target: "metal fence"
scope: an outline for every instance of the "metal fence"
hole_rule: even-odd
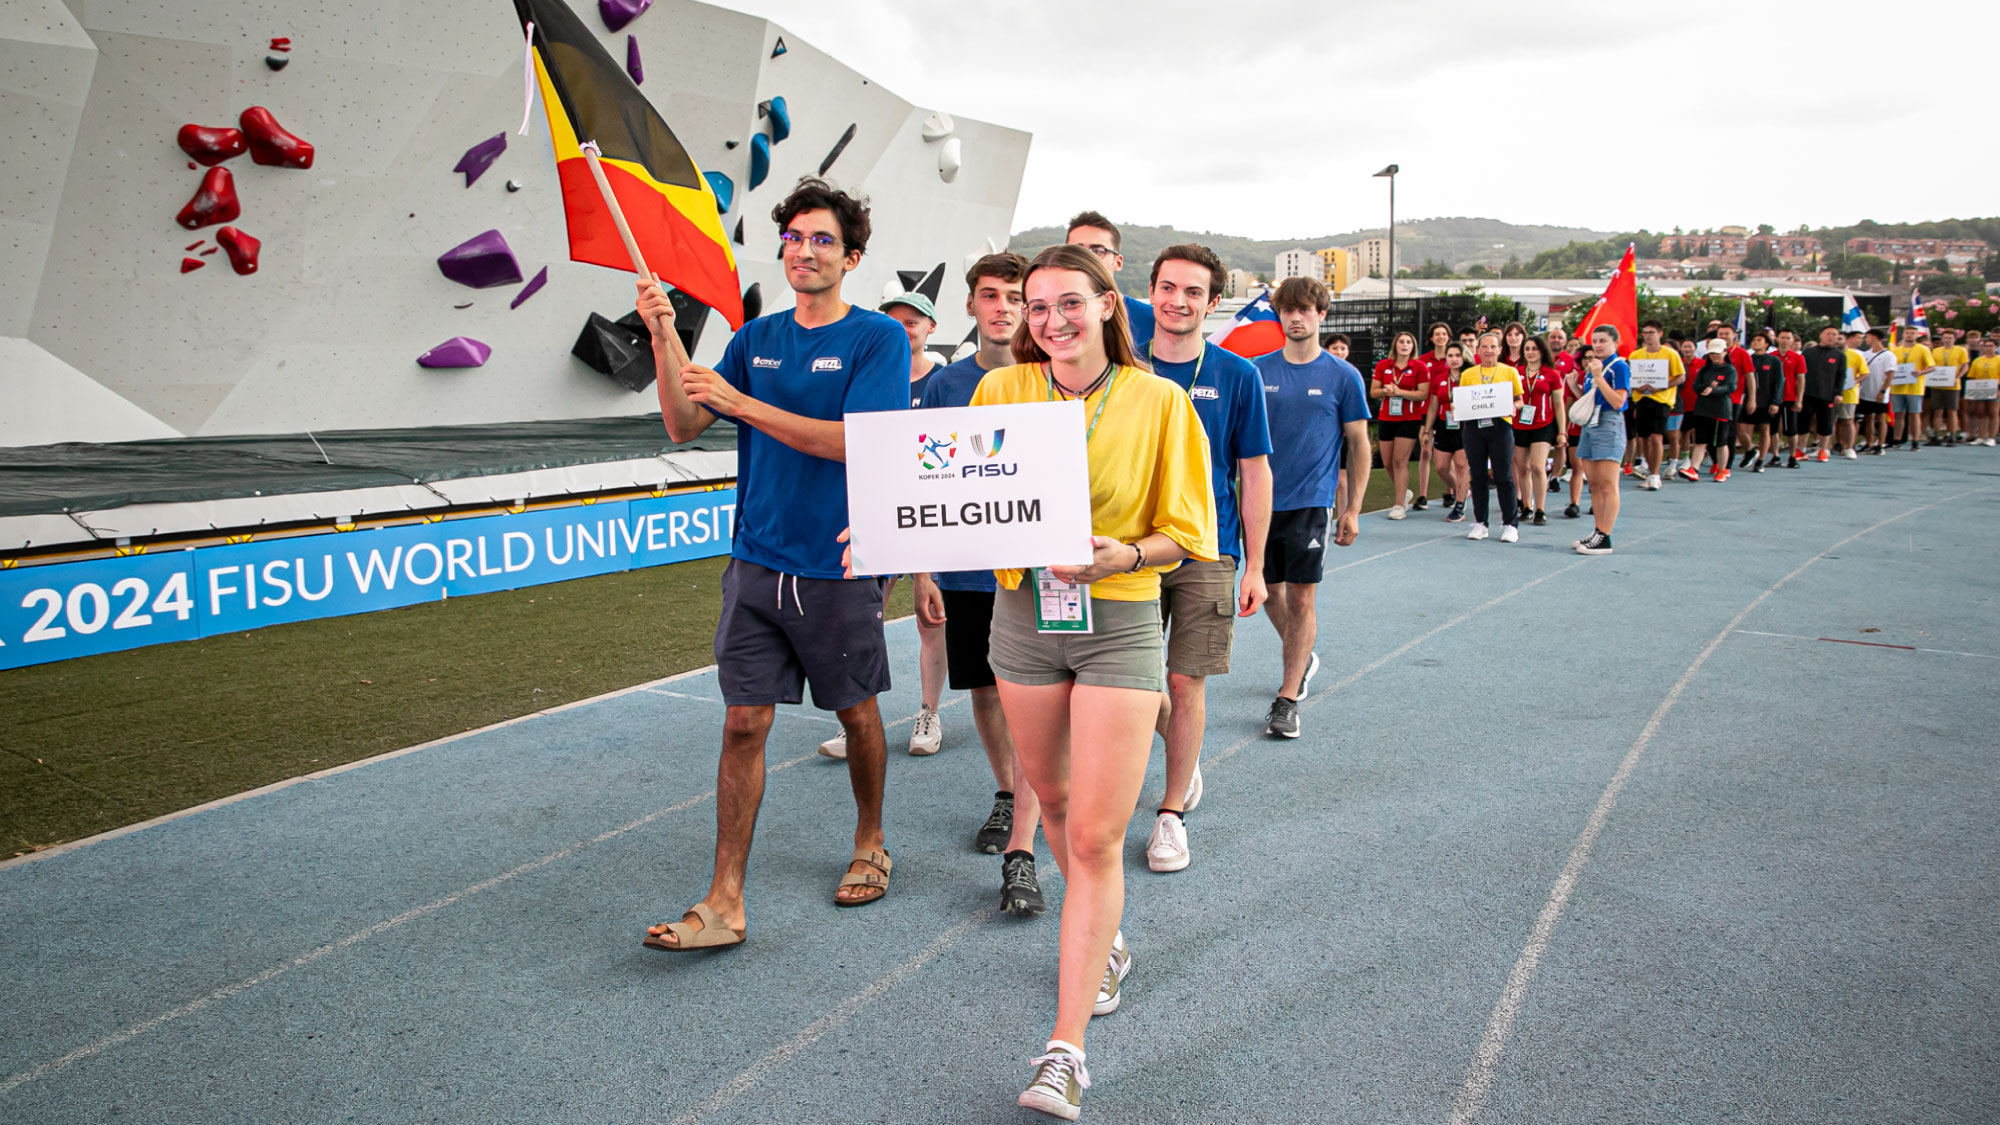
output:
[[[1430,350],[1424,331],[1429,324],[1440,321],[1450,324],[1455,334],[1474,326],[1481,315],[1487,315],[1489,327],[1497,328],[1513,319],[1532,324],[1532,313],[1516,301],[1511,315],[1494,317],[1492,297],[1462,296],[1413,296],[1392,301],[1385,299],[1333,300],[1321,329],[1322,343],[1341,332],[1350,338],[1351,357],[1364,372],[1387,354],[1389,344],[1397,331],[1409,331],[1418,341],[1418,352]]]

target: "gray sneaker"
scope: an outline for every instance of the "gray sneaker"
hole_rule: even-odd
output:
[[[1077,1120],[1080,1113],[1081,1092],[1089,1087],[1090,1083],[1082,1052],[1071,1045],[1060,1041],[1051,1041],[1045,1054],[1032,1060],[1036,1070],[1030,1085],[1017,1099],[1018,1105],[1049,1116],[1071,1121]]]
[[[1121,982],[1131,972],[1132,958],[1123,938],[1122,930],[1114,934],[1114,941],[1108,960],[1105,975],[1093,1008],[1093,1017],[1109,1014],[1117,1009],[1121,1002]]]
[[[1025,918],[1040,914],[1045,910],[1045,900],[1039,887],[1033,855],[1023,852],[1014,852],[1003,858],[1003,886],[1001,898],[1001,909],[1004,914]]]
[[[996,796],[989,818],[976,833],[975,850],[985,854],[1001,854],[1012,834],[1015,798],[1011,796]]]
[[[1267,734],[1288,738],[1298,738],[1300,733],[1299,707],[1297,702],[1283,697],[1276,697],[1272,703],[1267,718]]]

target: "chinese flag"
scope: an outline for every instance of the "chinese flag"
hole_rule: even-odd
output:
[[[1635,262],[1635,246],[1629,245],[1602,298],[1590,311],[1574,335],[1587,341],[1594,327],[1608,325],[1618,328],[1620,337],[1618,355],[1627,356],[1636,347],[1638,332]]]

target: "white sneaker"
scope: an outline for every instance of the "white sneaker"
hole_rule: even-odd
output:
[[[1412,490],[1406,488],[1403,497],[1401,507],[1407,508],[1413,502],[1415,495]]]
[[[1294,702],[1302,702],[1308,698],[1310,689],[1310,682],[1320,669],[1321,663],[1315,649],[1309,655],[1309,662],[1302,676],[1300,689]],[[1190,804],[1184,807],[1191,809],[1194,805]]]
[[[1851,460],[1858,459],[1856,451],[1851,448],[1846,448],[1842,454],[1843,458]]]
[[[1401,520],[1407,517],[1407,509],[1401,505],[1391,506],[1387,513],[1387,518],[1391,520]]]
[[[1036,1067],[1030,1086],[1017,1098],[1017,1105],[1051,1117],[1071,1121],[1079,1119],[1082,1091],[1091,1085],[1081,1049],[1060,1040],[1051,1040],[1045,1054],[1032,1060],[1030,1064]]]
[[[845,760],[847,756],[847,736],[845,730],[820,744],[817,752],[822,756],[838,760]]]
[[[1656,474],[1648,477],[1646,483],[1647,490],[1657,491],[1661,489],[1662,485],[1661,477]]]
[[[1117,1009],[1122,1001],[1121,984],[1131,970],[1132,958],[1120,929],[1115,935],[1104,978],[1093,1008],[1093,1017],[1109,1014]]]
[[[1200,802],[1204,791],[1203,779],[1199,763],[1197,762],[1184,798],[1183,811],[1193,811]]]
[[[1499,538],[1502,543],[1514,543],[1518,541],[1519,536],[1517,526],[1510,524],[1505,524],[1502,529]]]
[[[1181,818],[1169,812],[1158,813],[1146,851],[1149,870],[1161,873],[1180,871],[1190,864],[1190,856],[1185,826]]]
[[[940,717],[934,708],[922,708],[917,716],[908,746],[909,754],[915,756],[929,756],[937,753],[942,747],[943,732]]]
[[[1484,540],[1488,538],[1489,532],[1486,524],[1482,523],[1474,523],[1467,535],[1468,540]]]

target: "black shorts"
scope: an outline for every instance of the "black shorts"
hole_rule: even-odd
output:
[[[996,678],[988,661],[989,638],[996,594],[992,592],[941,590],[947,622],[945,635],[949,685],[951,689],[967,691],[995,686]]]
[[[1535,443],[1554,445],[1556,440],[1556,426],[1551,422],[1543,426],[1530,429],[1515,428],[1515,448],[1520,451]]]
[[[1321,582],[1329,519],[1328,511],[1324,507],[1272,511],[1262,575],[1267,584],[1286,583],[1315,584]]]
[[[1833,433],[1832,400],[1806,397],[1798,413],[1797,428],[1789,432],[1798,433],[1810,432],[1825,437],[1830,437]]]
[[[1726,419],[1691,414],[1686,416],[1683,429],[1691,429],[1692,438],[1696,444],[1705,445],[1717,444],[1730,422]]]
[[[1433,430],[1433,449],[1447,454],[1461,452],[1463,448],[1462,434],[1460,430],[1439,424]]]
[[[1646,398],[1635,398],[1632,402],[1632,409],[1630,413],[1630,434],[1635,438],[1662,436],[1667,432],[1667,419],[1671,409],[1665,402]]]
[[[801,703],[802,689],[809,682],[814,706],[826,711],[844,711],[891,688],[882,614],[886,578],[844,579],[796,578],[745,560],[732,558],[722,577],[723,603],[713,646],[724,703],[734,707]]]
[[[1888,404],[1884,402],[1873,402],[1863,399],[1855,404],[1857,408],[1857,417],[1881,416],[1888,414]]]
[[[1418,439],[1422,424],[1420,420],[1383,420],[1378,423],[1378,438],[1385,442],[1398,439],[1413,440]]]

